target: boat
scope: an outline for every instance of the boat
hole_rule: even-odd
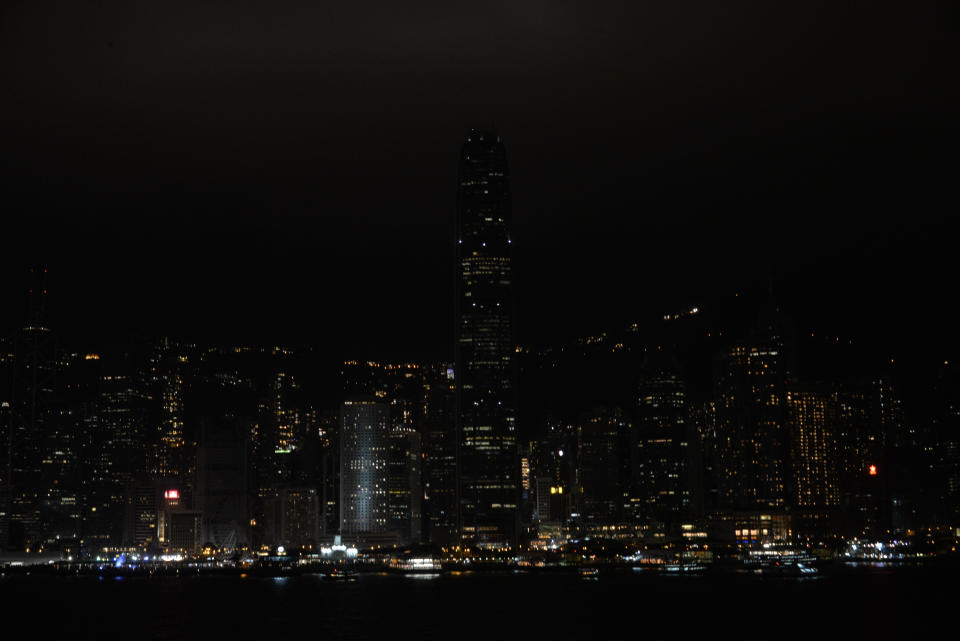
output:
[[[594,581],[599,579],[599,569],[594,567],[580,567],[578,572],[579,576],[582,580]]]
[[[786,548],[774,550],[754,550],[743,560],[747,570],[762,576],[789,577],[812,577],[820,574],[816,564],[817,558],[807,553],[799,550]]]
[[[356,581],[357,575],[356,571],[337,568],[332,570],[325,575],[325,578],[336,581],[349,582]]]

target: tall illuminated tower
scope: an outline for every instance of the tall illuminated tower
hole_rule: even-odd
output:
[[[457,329],[455,381],[457,395],[459,488],[458,495],[460,533],[463,544],[489,548],[515,546],[518,528],[518,467],[515,419],[515,383],[510,244],[510,223],[511,211],[505,147],[495,133],[472,130],[462,148],[459,165],[457,211]]]
[[[355,397],[347,400],[341,405],[340,422],[340,485],[341,533],[348,536],[365,535],[381,535],[387,533],[389,513],[389,447],[390,421],[389,406],[373,397]]]

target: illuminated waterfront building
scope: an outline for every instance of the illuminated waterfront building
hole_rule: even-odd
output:
[[[835,514],[840,506],[840,490],[837,472],[838,451],[834,435],[837,413],[831,396],[812,387],[791,384],[786,396],[787,420],[790,444],[790,498],[796,517],[796,527],[798,535],[806,537],[818,536],[822,540],[825,536],[833,535]]]
[[[371,361],[345,361],[341,370],[345,396],[367,395],[388,406],[390,424],[387,438],[388,456],[388,530],[402,543],[420,543],[422,531],[422,508],[424,492],[421,483],[421,435],[418,429],[425,418],[423,367],[412,363],[391,364]]]
[[[155,433],[148,436],[151,459],[148,464],[150,473],[154,478],[163,479],[186,477],[182,482],[188,482],[192,469],[188,444],[185,433],[184,410],[184,398],[190,347],[165,338],[155,345],[148,357],[144,378],[153,400],[154,409],[151,422],[156,424]]]
[[[375,398],[365,397],[355,397],[344,402],[341,407],[340,426],[340,527],[342,535],[349,537],[358,534],[382,535],[387,533],[389,528],[389,443],[390,427],[389,406]]]
[[[271,382],[268,399],[262,406],[261,419],[258,423],[258,446],[261,466],[260,477],[262,486],[290,482],[293,475],[294,457],[300,445],[298,439],[305,417],[290,397],[300,388],[293,376],[283,372],[276,372]]]
[[[792,505],[802,509],[816,508],[825,509],[838,507],[840,501],[835,462],[837,450],[832,430],[836,417],[829,395],[794,385],[787,391],[787,413],[790,438],[790,456],[792,471]]]
[[[516,545],[519,526],[519,492],[516,427],[516,415],[510,236],[511,207],[505,148],[497,134],[473,130],[463,145],[459,164],[457,210],[456,372],[459,445],[459,516],[461,540],[464,544],[482,547],[501,547]]]

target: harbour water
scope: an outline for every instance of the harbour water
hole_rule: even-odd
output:
[[[36,638],[151,639],[264,639],[508,639],[519,638],[580,639],[631,638],[642,639],[714,637],[718,635],[810,639],[825,635],[865,639],[914,638],[939,623],[952,624],[957,593],[950,583],[953,573],[944,567],[864,568],[834,570],[809,579],[761,577],[749,575],[679,576],[634,572],[626,569],[608,570],[586,581],[579,573],[498,572],[427,575],[361,573],[352,581],[336,581],[320,575],[269,578],[216,576],[117,578],[90,576],[0,576],[0,599],[4,631],[12,631],[24,623],[40,627]]]

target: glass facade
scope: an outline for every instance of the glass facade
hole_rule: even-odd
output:
[[[388,499],[389,473],[389,407],[384,403],[373,400],[346,400],[341,407],[341,533],[345,535],[364,534],[385,534],[388,529],[389,504]]]

